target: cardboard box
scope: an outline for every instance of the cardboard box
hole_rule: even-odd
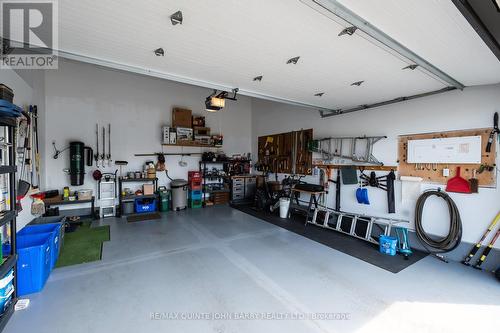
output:
[[[193,116],[192,119],[192,126],[195,127],[205,127],[205,117],[203,116]]]
[[[170,144],[175,144],[173,145],[177,144],[177,139],[176,141],[177,136],[176,132],[172,127],[169,135],[169,138]]]
[[[194,141],[195,141],[201,144],[206,145],[211,145],[211,138],[210,136],[196,135],[194,137]]]
[[[150,195],[154,194],[154,185],[152,184],[144,184],[143,187],[143,194],[146,195]]]
[[[163,134],[162,139],[162,143],[165,144],[170,144],[170,136],[171,128],[167,126],[164,126],[162,129]]]
[[[210,128],[206,127],[202,127],[194,126],[193,128],[195,137],[197,135],[206,136],[210,136]]]
[[[190,128],[177,127],[177,141],[192,141],[193,139],[193,130],[194,129]]]
[[[192,126],[192,111],[188,109],[177,108],[173,108],[172,113],[172,127],[191,128]]]

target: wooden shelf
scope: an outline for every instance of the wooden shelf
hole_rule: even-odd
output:
[[[369,165],[361,165],[339,164],[313,164],[313,167],[332,169],[335,169],[343,167],[354,167],[359,170],[384,171],[397,171],[398,167],[399,166],[391,166]]]
[[[151,195],[131,195],[121,196],[121,200],[125,202],[125,201],[130,202],[128,201],[133,201],[136,199],[142,199],[155,198],[155,200],[158,196],[157,194],[153,194]]]
[[[184,147],[203,148],[222,148],[222,146],[205,145],[193,142],[193,143],[174,144],[162,144],[162,146],[179,147]]]

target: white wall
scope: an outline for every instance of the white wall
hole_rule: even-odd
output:
[[[254,99],[252,103],[252,147],[253,157],[257,152],[257,136],[302,129],[313,128],[315,138],[332,136],[385,135],[389,137],[375,145],[374,155],[387,165],[396,165],[398,136],[408,134],[490,127],[492,126],[493,113],[500,110],[500,85],[467,88],[463,91],[456,91],[383,107],[322,119],[317,111],[266,101]],[[496,189],[485,189],[481,188],[479,194],[450,194],[457,204],[461,213],[464,230],[463,241],[476,242],[500,209],[500,191]],[[372,204],[368,206],[358,204],[354,195],[356,185],[342,187],[342,210],[384,216],[388,215],[386,193],[370,187],[369,194]],[[429,200],[424,216],[424,226],[430,233],[443,234],[448,230],[448,213],[443,204],[437,200]],[[396,205],[397,213],[392,215],[409,219],[413,225],[414,205],[402,206],[400,198],[400,185],[397,181]],[[334,191],[332,187],[327,202],[330,207],[334,207]],[[424,188],[436,188],[436,185],[425,185]],[[500,242],[495,247],[500,248]]]
[[[129,164],[123,171],[141,170],[146,160],[157,159],[154,157],[133,157],[137,153],[146,153],[161,152],[161,126],[171,124],[171,111],[174,106],[178,106],[192,109],[194,114],[206,116],[207,126],[212,128],[213,135],[222,132],[225,140],[223,149],[226,154],[247,153],[251,152],[251,98],[239,97],[237,102],[228,101],[224,111],[214,114],[206,112],[203,107],[205,98],[210,94],[211,90],[133,74],[115,71],[77,62],[60,61],[58,70],[46,71],[45,82],[46,103],[45,124],[45,149],[47,154],[44,162],[46,189],[61,189],[69,184],[69,177],[62,170],[69,167],[69,151],[64,152],[57,160],[52,158],[53,153],[52,142],[55,141],[58,149],[66,148],[71,141],[81,141],[95,149],[95,125],[106,126],[110,122],[112,126],[112,160],[127,160]],[[187,178],[187,170],[197,170],[199,157],[183,157],[190,165],[182,169],[178,164],[180,157],[167,157],[167,167],[172,178]],[[85,184],[79,188],[90,188],[96,190],[96,183],[91,176],[95,166],[86,168]],[[164,147],[164,152],[182,152],[180,147]],[[166,185],[167,181],[163,172],[159,177],[159,185]],[[201,152],[201,148],[185,148],[183,152]],[[108,171],[113,171],[118,168],[113,165]]]

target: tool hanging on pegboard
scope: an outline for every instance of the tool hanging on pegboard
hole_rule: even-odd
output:
[[[493,129],[490,134],[488,140],[488,142],[486,148],[486,152],[491,152],[491,147],[493,143],[495,138],[495,134],[496,134],[499,141],[500,141],[500,136],[497,134],[500,134],[500,131],[498,123],[498,112],[495,112],[494,114],[494,118],[493,122],[494,124]]]

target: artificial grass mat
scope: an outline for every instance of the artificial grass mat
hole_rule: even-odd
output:
[[[91,228],[91,221],[86,221],[73,232],[64,234],[64,242],[57,262],[56,267],[62,267],[101,260],[102,254],[102,245],[104,241],[110,241],[110,230],[109,226],[100,226]]]

